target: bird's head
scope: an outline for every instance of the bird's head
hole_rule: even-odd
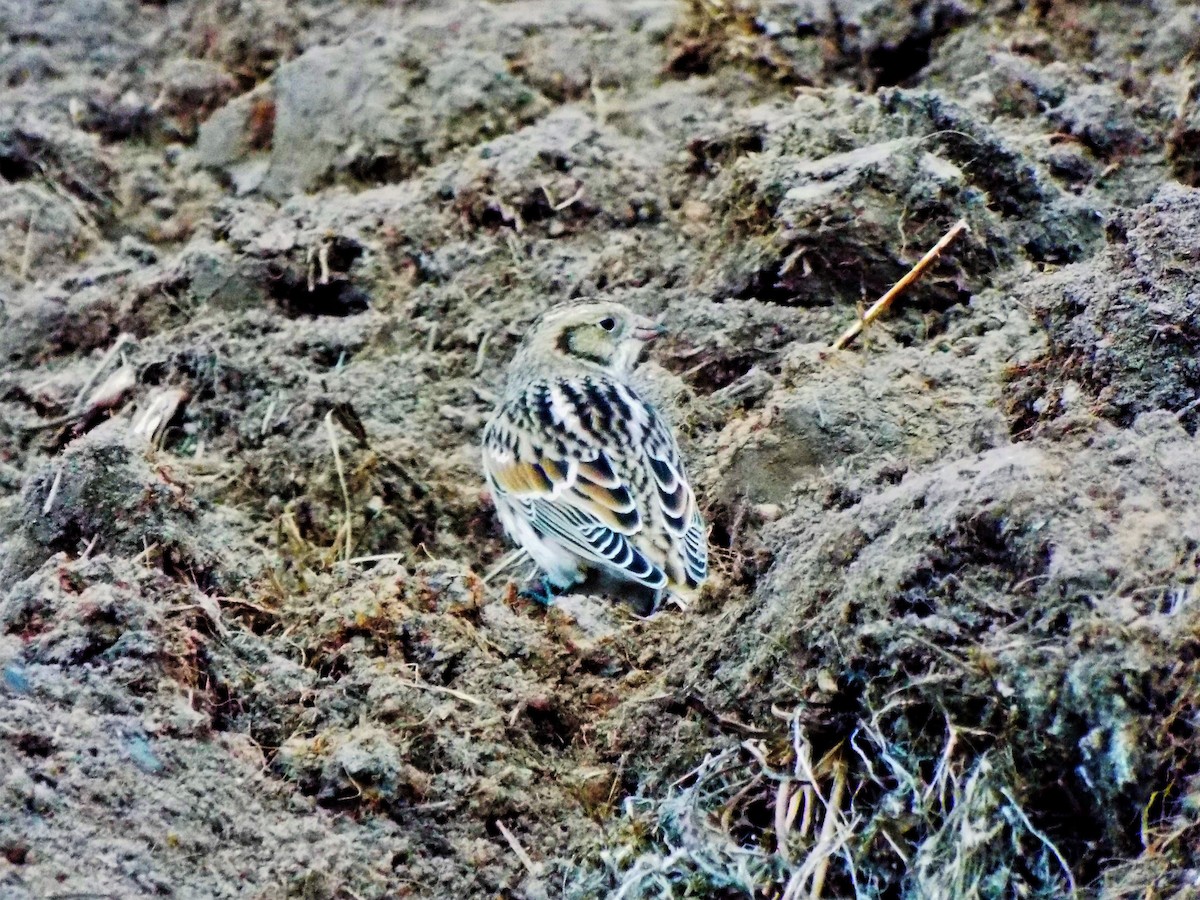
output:
[[[666,327],[615,302],[596,302],[552,308],[534,324],[525,349],[543,359],[590,368],[598,367],[616,375],[626,374],[632,369],[646,344],[665,333]]]

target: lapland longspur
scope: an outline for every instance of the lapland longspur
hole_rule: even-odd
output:
[[[707,532],[684,471],[677,443],[664,417],[630,385],[630,376],[645,344],[665,332],[662,326],[616,303],[592,303],[552,309],[537,322],[511,364],[506,391],[483,434],[484,468],[500,520],[511,539],[524,548],[545,575],[544,597],[582,583],[629,600],[639,609],[656,608],[668,593],[683,599],[706,580],[707,568]]]

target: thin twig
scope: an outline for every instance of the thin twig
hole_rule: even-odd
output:
[[[86,560],[91,554],[99,539],[100,535],[97,533],[92,538],[87,545],[80,556],[80,561]]]
[[[846,783],[846,766],[840,760],[836,765],[833,784],[826,808],[818,845],[829,849],[816,865],[813,873],[810,892],[810,900],[819,900],[822,893],[830,859],[833,851],[833,837],[840,815],[840,806]]]
[[[577,190],[568,198],[556,204],[552,204],[553,211],[561,211],[569,207],[580,200],[584,195],[584,187],[581,183]]]
[[[401,560],[406,558],[407,554],[398,552],[375,554],[355,557],[345,560],[346,563],[351,565],[362,564],[387,560]]]
[[[64,467],[60,467],[56,472],[54,479],[42,509],[42,514],[47,515],[50,513],[56,500],[64,470]]]
[[[1018,815],[1029,832],[1040,841],[1056,858],[1066,876],[1069,886],[1069,896],[1074,898],[1077,894],[1077,886],[1071,869],[1060,851],[1053,841],[1044,833],[1035,827],[1009,790],[1003,787],[997,787],[998,791],[1008,800],[1014,812]]]
[[[447,687],[402,679],[395,679],[395,683],[413,688],[447,695],[479,707],[483,707],[487,705],[484,701],[466,693]]]
[[[482,580],[484,584],[488,583],[499,574],[517,564],[529,556],[527,551],[522,548],[518,548],[508,553],[490,570],[485,574]]]
[[[540,868],[529,856],[513,833],[505,826],[503,822],[497,819],[496,826],[514,853],[525,867],[533,878],[540,878]]]
[[[946,248],[964,232],[969,231],[969,227],[965,219],[960,219],[899,281],[867,310],[861,317],[845,330],[831,346],[831,350],[843,349],[869,325],[882,315],[899,295],[924,274]]]
[[[330,271],[329,256],[332,244],[328,241],[323,241],[317,253],[317,258],[320,269],[320,273],[319,284],[324,285],[328,284],[330,280]]]
[[[273,617],[278,615],[276,612],[264,606],[252,602],[243,598],[227,596],[217,596],[215,599],[220,603],[231,604],[248,608],[260,614]]]
[[[799,832],[802,837],[807,837],[810,828],[811,828],[814,816],[814,798],[816,794],[815,788],[810,784],[804,786],[798,795],[803,801],[803,810]],[[793,809],[789,808],[789,818],[794,820],[795,814]]]
[[[332,409],[326,416],[324,420],[328,438],[332,451],[336,470],[344,502],[346,537],[344,547],[344,556],[348,561],[352,556],[352,507],[341,457],[338,439],[333,423],[333,414]]]
[[[269,402],[265,411],[260,428],[260,437],[265,437],[269,430],[276,403],[276,401],[273,397]]]
[[[157,542],[148,544],[143,537],[144,550],[138,556],[134,557],[133,562],[140,565],[144,561],[148,562],[152,553],[160,547]]]
[[[117,337],[112,346],[104,355],[89,375],[77,394],[68,411],[68,416],[72,415],[79,410],[92,387],[100,376],[106,369],[116,355],[125,344],[132,340],[132,336],[126,333],[122,333]]]
[[[792,779],[785,777],[778,782],[774,802],[774,822],[776,841],[776,853],[787,862],[790,862],[787,846],[787,838],[791,829],[791,823],[788,818],[791,795]]]

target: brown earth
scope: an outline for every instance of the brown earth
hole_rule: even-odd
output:
[[[1200,243],[1200,11],[1183,0],[1090,3],[665,0],[488,2],[0,0],[0,443],[0,897],[581,897],[1156,898],[1200,893]],[[662,319],[672,330],[644,374],[676,425],[710,524],[715,574],[696,606],[639,621],[605,598],[571,597],[547,609],[516,596],[520,568],[484,579],[507,550],[479,476],[478,438],[527,323],[547,305],[584,297],[611,297]],[[972,229],[849,351],[827,344],[961,217]]]

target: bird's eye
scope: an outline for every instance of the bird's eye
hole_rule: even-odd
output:
[[[615,330],[617,324],[614,318],[610,317],[606,317],[599,322],[599,326],[606,331],[611,332]]]

